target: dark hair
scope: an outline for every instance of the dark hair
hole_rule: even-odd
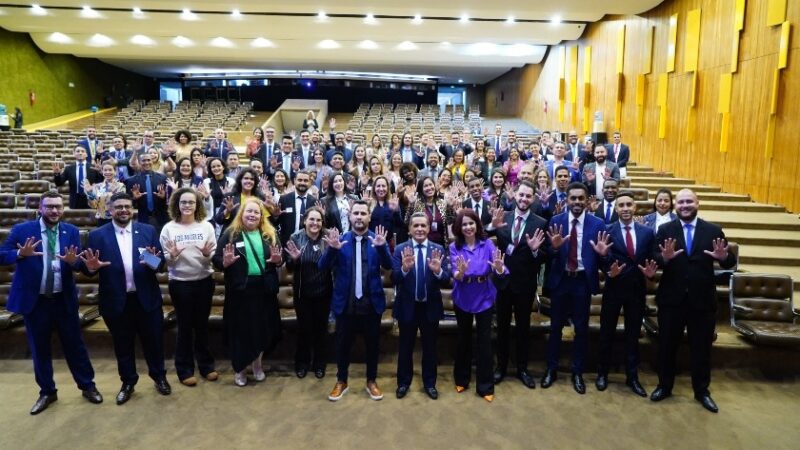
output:
[[[118,200],[128,200],[132,202],[133,200],[131,196],[125,192],[117,192],[112,195],[109,201],[110,204],[112,204]]]
[[[334,197],[336,195],[333,187],[334,181],[337,176],[341,176],[345,185],[343,191],[346,196],[347,192],[347,176],[345,173],[338,171],[331,173],[329,177],[328,184],[326,188],[327,196]]]
[[[175,141],[180,144],[180,137],[184,134],[187,138],[187,143],[190,143],[192,140],[192,135],[190,131],[185,129],[184,129],[177,131],[174,136]]]
[[[452,231],[455,238],[455,244],[456,248],[461,249],[465,243],[465,239],[462,231],[463,221],[465,217],[472,219],[476,225],[476,240],[483,240],[483,226],[480,219],[474,210],[470,208],[462,208],[457,214],[452,227]]]
[[[210,157],[212,158],[208,158],[207,163],[207,168],[206,166],[208,177],[213,179],[214,177],[211,171],[211,166],[212,162],[217,161],[218,161],[222,164],[223,170],[223,176],[228,174],[228,170],[227,165],[221,158],[217,157]]]
[[[589,196],[589,190],[587,186],[584,183],[580,182],[571,182],[567,187],[566,191],[569,193],[569,191],[575,189],[579,189],[584,191],[587,197]]]
[[[289,140],[294,141],[294,139],[291,135],[285,134],[282,137],[282,141],[285,140]]]
[[[244,175],[249,174],[254,178],[254,186],[251,192],[253,196],[263,200],[265,199],[264,193],[260,192],[259,181],[259,177],[255,170],[249,167],[246,167],[237,175],[234,186],[233,191],[236,194],[240,194],[242,191],[242,179]]]
[[[170,198],[169,205],[169,213],[172,219],[175,221],[179,220],[181,216],[179,201],[181,196],[186,193],[191,193],[194,195],[196,204],[195,205],[194,219],[198,222],[202,222],[206,215],[205,206],[199,194],[194,188],[186,187],[182,187],[173,192]]]
[[[191,161],[194,168],[194,163],[191,159],[194,155],[196,151],[197,152],[202,156],[204,155],[203,151],[199,148],[197,147],[193,147],[190,152],[189,158],[190,158],[190,163]]]
[[[615,200],[618,199],[622,197],[629,197],[634,200],[635,200],[635,196],[633,192],[628,190],[622,190],[624,191],[619,191],[615,197]]]
[[[416,193],[417,191],[417,198],[424,203],[426,199],[423,192],[423,185],[426,180],[430,180],[434,187],[434,192],[433,197],[435,198],[437,194],[437,187],[435,182],[431,176],[425,176],[417,180]]]
[[[571,178],[571,173],[568,167],[563,165],[562,165],[560,166],[559,166],[554,169],[553,176],[554,180],[556,178],[559,171],[563,171],[563,170],[567,171],[568,174]]]
[[[121,133],[119,133],[115,136],[114,136],[115,138],[119,138],[122,140],[123,144],[123,149],[126,149],[127,147],[127,140],[125,136]],[[112,139],[113,142],[113,137]]]
[[[419,170],[415,163],[407,162],[402,164],[398,170],[402,183],[406,183],[404,173],[413,172],[416,179]]]
[[[360,205],[366,206],[368,214],[371,212],[369,204],[366,200],[360,199],[357,200],[353,201],[352,206],[351,204],[350,211],[352,212],[355,206]]]
[[[533,182],[526,180],[521,180],[518,185],[517,188],[518,189],[523,186],[529,188],[535,193],[537,189],[536,190],[536,186]]]
[[[301,221],[302,224],[305,225],[305,222],[311,212],[316,212],[321,215],[322,221],[322,227],[324,230],[325,226],[325,213],[323,209],[317,206],[309,206],[311,207],[307,208],[305,214],[302,216]]]
[[[259,139],[259,143],[264,143],[265,139],[265,134],[264,130],[260,127],[255,127],[252,132],[252,135],[255,136],[256,129],[261,131],[261,135]]]
[[[272,185],[277,189],[277,185],[275,183],[275,175],[277,175],[277,173],[281,173],[284,175],[285,181],[285,185],[282,187],[286,188],[288,187],[291,181],[289,174],[284,170],[281,168],[277,168],[279,169],[275,169],[273,174],[272,181],[273,181]]]
[[[63,198],[61,194],[56,190],[49,190],[43,193],[42,193],[40,197],[40,201],[46,198],[58,198],[63,200]]]
[[[653,211],[655,212],[657,211],[656,204],[657,199],[659,195],[663,193],[668,194],[668,195],[670,199],[670,210],[671,212],[674,208],[674,203],[673,194],[670,189],[666,188],[662,188],[657,191],[653,201]]]
[[[182,175],[180,172],[180,166],[184,161],[188,161],[190,166],[190,172],[189,177],[194,179],[194,167],[193,163],[189,157],[185,157],[176,162],[176,168],[173,174],[173,181],[179,181],[182,179]]]
[[[619,186],[619,182],[617,179],[613,178],[606,178],[603,183],[603,187],[605,187],[606,183],[611,182],[616,183],[618,187]]]

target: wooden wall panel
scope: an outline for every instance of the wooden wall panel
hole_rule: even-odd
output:
[[[668,0],[652,10],[637,16],[608,16],[602,21],[589,25],[578,43],[581,62],[583,47],[592,46],[591,86],[589,102],[592,112],[602,111],[607,133],[619,128],[632,150],[632,160],[706,183],[719,185],[726,191],[750,194],[755,201],[782,204],[792,211],[800,212],[800,183],[797,178],[800,165],[795,143],[800,115],[800,39],[797,31],[800,24],[800,1],[787,1],[786,20],[793,25],[788,47],[788,66],[781,71],[779,79],[781,98],[776,121],[774,154],[770,160],[764,155],[773,73],[777,67],[781,33],[781,26],[767,26],[768,1],[746,1],[743,29],[740,34],[739,68],[732,78],[728,153],[720,153],[719,79],[722,74],[731,72],[732,43],[735,38],[736,0]],[[564,131],[572,127],[569,114],[563,122],[558,120],[558,51],[554,47],[540,66],[541,72],[532,90],[519,94],[524,105],[517,113],[539,128]],[[681,71],[685,65],[685,33],[687,12],[701,8],[695,140],[687,143],[686,130],[692,75]],[[678,25],[675,65],[678,70],[668,74],[669,84],[667,99],[667,134],[665,139],[657,139],[659,114],[657,102],[658,75],[666,72],[669,18],[678,13]],[[617,97],[616,55],[618,30],[624,25],[626,30],[623,78],[623,106],[620,124],[613,124]],[[653,27],[651,71],[645,75],[643,118],[643,129],[640,136],[637,130],[636,78],[646,70],[648,27]],[[542,110],[543,100],[549,100],[550,112],[546,115]],[[577,102],[583,104],[583,92],[579,89]],[[579,83],[583,83],[584,74],[579,70]]]

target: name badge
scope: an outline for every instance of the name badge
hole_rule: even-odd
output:
[[[290,207],[290,208],[285,209],[284,212],[287,213],[293,213],[293,208]]]
[[[506,253],[507,255],[511,255],[513,252],[515,248],[516,247],[512,244],[509,244],[506,249]]]
[[[433,231],[437,231],[438,229],[438,222],[434,221],[431,225],[431,230]]]
[[[235,245],[236,248],[243,248],[244,246],[244,242],[242,241],[238,242]]]
[[[140,256],[144,253],[145,249],[144,247],[138,247],[138,251]]]

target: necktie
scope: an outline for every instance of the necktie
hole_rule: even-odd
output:
[[[612,216],[611,209],[611,204],[610,202],[606,202],[605,222],[608,223],[610,223],[611,219],[611,214]]]
[[[363,297],[362,272],[362,243],[363,237],[357,235],[355,238],[355,261],[356,265],[355,276],[355,287],[354,291],[356,299],[360,299]]]
[[[684,226],[686,233],[686,253],[687,255],[691,254],[693,245],[693,225],[691,224],[685,224]]]
[[[521,232],[521,228],[523,217],[519,215],[516,219],[515,224],[513,231],[513,236],[512,238],[515,246],[519,244]]]
[[[118,170],[118,177],[121,181],[122,180],[124,176],[124,167],[123,165],[119,165]],[[118,151],[118,152],[116,157],[117,161],[123,160],[125,157],[125,151],[123,150]]]
[[[148,211],[152,212],[154,209],[154,202],[150,174],[148,173],[145,177],[146,200],[146,204]]]
[[[416,245],[417,250],[416,273],[416,298],[418,301],[426,299],[425,291],[426,293],[425,282],[425,274],[424,251],[424,247],[421,243]]]
[[[632,236],[630,231],[631,227],[629,226],[625,226],[626,234],[625,238],[626,244],[626,249],[628,254],[631,259],[634,259],[635,255],[635,250],[634,248]]]
[[[54,279],[53,262],[55,259],[57,235],[57,229],[51,229],[46,227],[45,232],[47,239],[48,249],[46,257],[46,269],[45,292],[46,297],[52,296],[54,292]]]
[[[475,203],[474,205],[474,209],[479,219],[480,219],[481,215],[481,210],[480,203]]]
[[[499,154],[500,148],[500,139],[498,136],[495,141],[495,149],[498,154]]]
[[[563,202],[565,199],[566,194],[561,192],[559,192],[558,195],[558,200],[559,202]]]
[[[83,188],[84,172],[84,164],[79,162],[78,167],[78,175],[77,182],[78,180],[77,192],[81,194],[85,193],[84,192]]]
[[[306,197],[304,196],[299,197],[300,201],[301,201],[300,214],[302,217],[305,213],[306,209]]]
[[[286,173],[289,174],[291,169],[291,160],[290,156],[284,153],[282,156],[283,168]]]
[[[577,271],[578,265],[578,260],[577,256],[578,248],[578,239],[577,232],[578,220],[573,218],[572,225],[572,229],[570,233],[569,242],[569,250],[567,264],[567,269],[572,272]]]

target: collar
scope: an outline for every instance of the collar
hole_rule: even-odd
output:
[[[528,218],[530,214],[530,207],[525,213],[521,214],[519,213],[518,209],[515,209],[514,222],[518,217],[522,217],[523,218],[523,222],[527,221]]]
[[[610,201],[603,199],[604,207],[606,207],[610,204],[612,208],[613,209],[615,205],[615,200]]]
[[[112,220],[112,224],[116,235],[117,234],[119,233],[123,230],[125,230],[128,235],[132,232],[132,221],[128,223],[128,225],[124,227],[125,228],[119,226],[114,222]]]
[[[40,232],[44,233],[48,228],[43,219],[44,218],[40,218],[39,220],[40,228]],[[59,225],[58,223],[54,229],[54,231],[58,232],[59,230]]]
[[[412,237],[413,247],[415,249],[416,249],[418,245],[422,245],[422,246],[424,250],[428,250],[427,249],[429,242],[430,241],[426,238],[422,243],[417,243]]]
[[[586,210],[584,208],[584,210],[577,218],[573,216],[572,212],[568,212],[568,221],[571,223],[573,219],[578,219],[578,223],[582,226],[583,225],[586,214]]]
[[[623,220],[619,220],[618,222],[622,231],[624,231],[626,226],[628,226],[633,230],[635,230],[635,221],[630,221],[632,222],[628,225],[626,225],[621,221]]]
[[[667,218],[671,218],[672,211],[668,211],[666,214],[662,214],[657,211],[656,212],[656,217]]]
[[[682,228],[684,225],[691,224],[693,229],[696,230],[697,228],[697,222],[698,218],[696,216],[692,221],[688,222],[682,221],[684,220],[680,220]]]

